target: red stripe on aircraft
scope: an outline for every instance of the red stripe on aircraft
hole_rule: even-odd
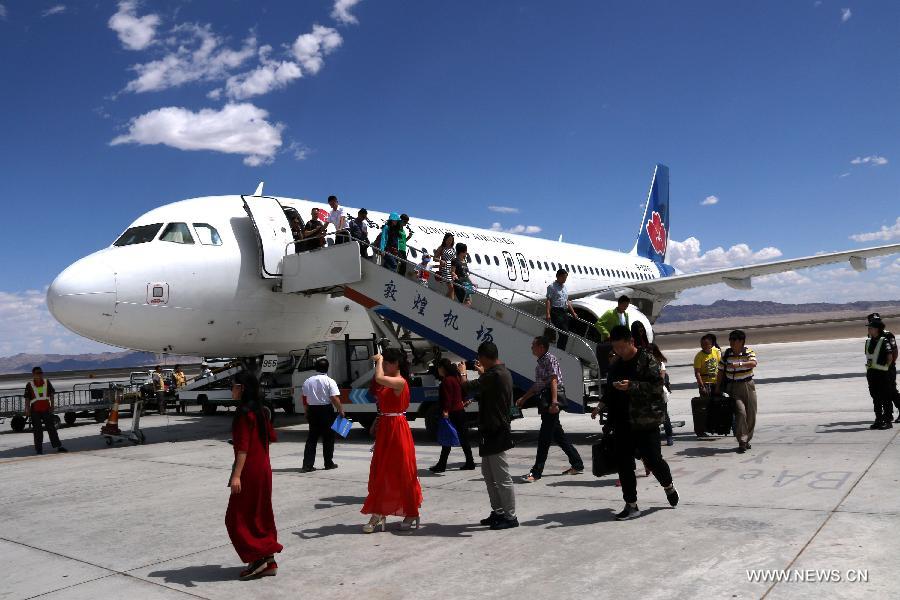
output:
[[[349,287],[345,287],[345,297],[363,306],[364,308],[371,309],[379,305],[379,302],[375,301],[364,295]]]

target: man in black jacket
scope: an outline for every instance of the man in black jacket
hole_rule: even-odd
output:
[[[487,525],[494,530],[518,527],[519,523],[515,511],[515,497],[507,460],[506,451],[514,446],[510,425],[510,413],[513,391],[512,377],[507,368],[500,362],[497,346],[491,342],[484,342],[479,347],[475,369],[481,374],[478,380],[468,382],[465,363],[458,364],[466,392],[475,394],[475,400],[479,402],[479,451],[482,473],[486,483],[492,509],[490,516],[482,520],[480,524]]]

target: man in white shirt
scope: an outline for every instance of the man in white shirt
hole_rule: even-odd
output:
[[[335,469],[338,465],[333,462],[334,440],[334,432],[331,428],[337,414],[344,416],[339,389],[335,380],[328,376],[329,361],[323,357],[317,360],[315,364],[316,374],[305,381],[302,387],[302,393],[304,400],[304,409],[309,427],[309,432],[305,447],[301,473],[307,473],[317,470],[314,466],[318,438],[322,438],[325,469]]]
[[[347,230],[347,222],[344,209],[340,207],[336,196],[332,195],[328,197],[328,203],[332,210],[329,214],[327,223],[333,224],[336,232],[335,244],[349,242],[349,233]]]

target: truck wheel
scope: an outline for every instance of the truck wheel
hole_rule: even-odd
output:
[[[72,412],[66,412],[64,415],[64,420],[66,424],[70,426],[75,424],[77,416],[76,413]]]
[[[58,429],[61,427],[62,420],[60,419],[59,415],[54,414],[53,416],[54,424],[55,428]]]
[[[10,425],[11,429],[15,432],[21,432],[25,430],[26,424],[26,420],[24,416],[20,415],[17,415],[11,418]]]
[[[204,401],[201,406],[202,408],[202,413],[207,416],[215,415],[218,407],[216,404],[209,403]]]
[[[428,407],[424,410],[424,418],[426,431],[430,440],[435,441],[437,440],[438,432],[438,426],[440,414],[440,410],[437,402],[431,402]]]
[[[103,423],[108,419],[109,415],[109,411],[105,409],[98,409],[94,411],[93,417],[96,423]]]
[[[294,415],[296,412],[293,400],[283,404],[282,407],[285,414],[290,415]]]

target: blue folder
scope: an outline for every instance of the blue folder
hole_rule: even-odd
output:
[[[345,439],[348,435],[352,425],[352,421],[349,420],[342,416],[338,415],[330,428],[333,430],[339,435]]]

